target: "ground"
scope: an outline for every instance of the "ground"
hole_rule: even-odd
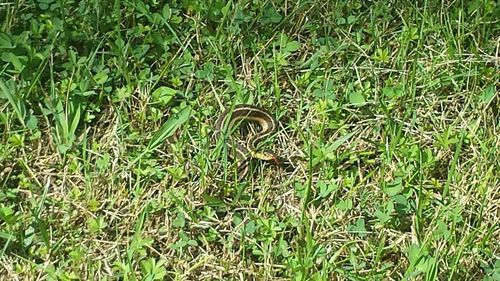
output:
[[[500,7],[493,1],[290,1],[284,0],[84,1],[10,1],[0,5],[0,277],[17,280],[500,280],[500,136],[499,99]],[[214,138],[214,125],[222,111],[237,104],[260,105],[279,121],[278,131],[261,142],[258,149],[272,149],[291,163],[285,168],[253,160],[250,173],[240,181],[233,178],[236,166],[223,140]]]

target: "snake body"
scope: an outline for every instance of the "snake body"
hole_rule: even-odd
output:
[[[277,165],[281,165],[282,159],[273,152],[269,150],[257,150],[256,145],[265,138],[277,130],[277,122],[273,116],[263,108],[257,106],[245,104],[235,105],[234,108],[227,108],[219,117],[216,122],[216,138],[219,139],[228,136],[228,140],[224,142],[230,150],[235,152],[237,160],[240,162],[238,169],[239,178],[244,177],[248,171],[248,162],[251,158],[264,160]],[[260,131],[254,135],[250,137],[245,145],[236,142],[230,137],[231,131],[236,124],[243,121],[247,121],[254,122],[260,125]]]

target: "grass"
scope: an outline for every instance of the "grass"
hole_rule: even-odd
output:
[[[10,1],[0,5],[0,187],[0,275],[2,279],[29,280],[371,280],[500,280],[500,180],[499,95],[499,6],[488,0],[458,1],[215,1],[114,1],[27,1]],[[240,181],[231,181],[235,165],[213,137],[215,121],[223,109],[242,102],[266,107],[280,122],[279,132],[261,144],[292,160],[293,168],[284,169],[259,162],[252,163],[252,173]]]

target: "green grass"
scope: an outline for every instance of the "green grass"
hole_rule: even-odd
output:
[[[157,1],[27,1],[0,3],[0,277],[7,280],[447,280],[500,280],[500,175],[499,60],[500,10],[494,1],[305,1],[223,0]],[[255,104],[268,109],[280,122],[280,130],[262,145],[293,161],[293,168],[283,169],[256,161],[251,174],[241,181],[231,181],[236,166],[213,137],[215,120],[225,108],[241,103]]]

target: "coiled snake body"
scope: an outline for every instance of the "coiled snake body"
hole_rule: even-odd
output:
[[[248,162],[251,158],[264,160],[273,164],[281,166],[283,162],[283,159],[273,152],[269,150],[257,150],[256,145],[265,138],[276,131],[278,126],[275,118],[264,109],[260,107],[246,104],[241,104],[225,110],[219,117],[216,123],[216,138],[219,139],[223,137],[226,144],[230,151],[230,152],[234,152],[239,163],[238,170],[238,178],[244,177],[248,171]],[[230,135],[235,124],[244,121],[254,122],[260,125],[260,131],[248,139],[246,145],[236,142],[230,137]],[[226,135],[229,139],[225,139]]]

